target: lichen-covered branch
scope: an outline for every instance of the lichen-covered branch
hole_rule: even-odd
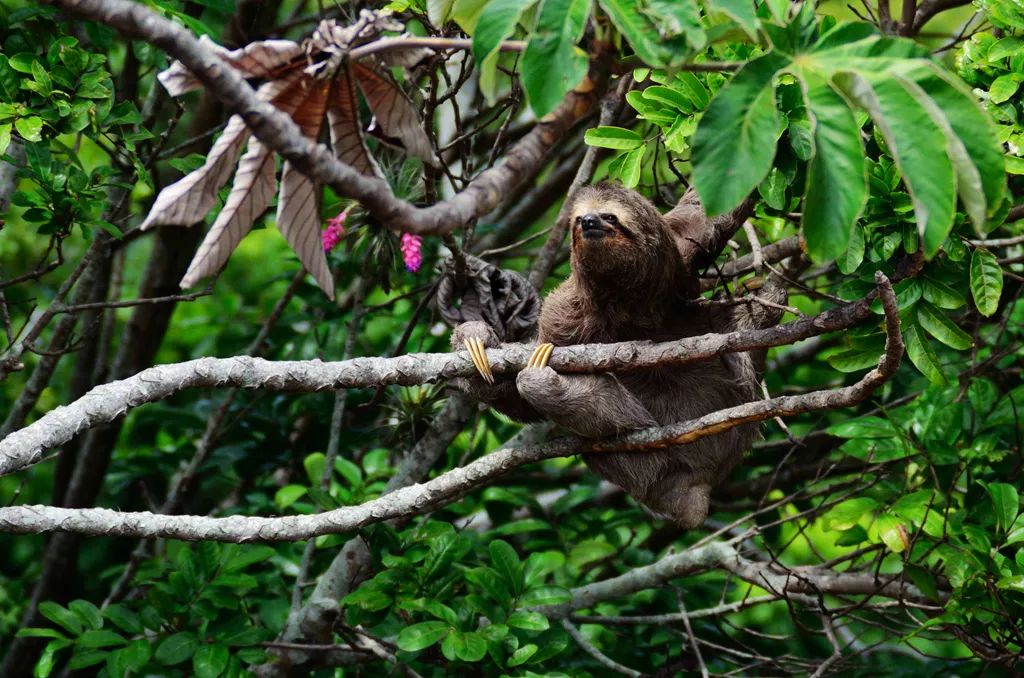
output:
[[[126,513],[105,509],[70,509],[42,506],[14,506],[0,509],[0,532],[27,533],[62,531],[93,535],[169,538],[234,542],[265,541],[293,541],[326,534],[342,533],[394,518],[425,513],[458,499],[517,467],[545,459],[587,452],[641,450],[686,444],[748,422],[762,421],[771,417],[850,406],[862,401],[895,372],[903,352],[896,299],[888,280],[880,273],[875,274],[886,318],[886,347],[877,367],[852,386],[747,403],[674,425],[645,429],[616,437],[599,440],[572,437],[520,448],[505,448],[489,454],[465,466],[447,472],[423,484],[413,484],[357,506],[345,507],[315,515],[272,517],[231,516],[226,518],[156,515],[148,512]]]
[[[126,379],[96,387],[79,400],[49,412],[31,425],[0,440],[0,477],[38,463],[46,451],[62,445],[83,431],[115,420],[136,406],[164,399],[180,391],[196,387],[240,387],[302,392],[385,385],[414,385],[475,374],[473,364],[466,352],[434,354],[410,354],[394,358],[360,358],[327,364],[319,361],[268,361],[252,357],[208,358],[150,368]],[[549,365],[562,373],[598,372],[693,362],[727,353],[787,344],[824,333],[845,329],[872,315],[869,305],[874,293],[862,300],[781,326],[722,334],[707,334],[664,343],[630,342],[559,347],[552,355]],[[486,352],[495,374],[519,372],[526,364],[533,347],[525,345],[510,345]]]

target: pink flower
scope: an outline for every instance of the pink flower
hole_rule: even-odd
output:
[[[322,233],[322,244],[325,252],[330,252],[340,241],[346,234],[344,223],[348,215],[348,210],[346,210],[327,221],[326,227]]]
[[[422,264],[422,255],[421,251],[422,243],[422,237],[407,233],[403,233],[401,237],[400,246],[406,269],[411,272],[417,272],[420,268]]]

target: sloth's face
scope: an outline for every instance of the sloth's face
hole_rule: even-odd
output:
[[[637,193],[616,185],[602,184],[581,189],[574,198],[570,213],[573,267],[581,274],[595,280],[602,280],[613,283],[636,279],[642,276],[652,264],[658,249],[663,245],[664,235],[660,215],[649,202]]]

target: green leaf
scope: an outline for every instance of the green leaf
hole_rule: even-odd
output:
[[[550,625],[548,619],[543,615],[537,612],[518,610],[510,615],[506,621],[508,626],[530,631],[543,631],[548,629]]]
[[[41,132],[43,123],[42,119],[36,116],[25,117],[19,118],[14,122],[14,126],[19,135],[25,140],[29,142],[37,142],[41,141]]]
[[[405,628],[400,631],[396,639],[396,643],[401,650],[409,652],[416,652],[431,646],[444,638],[449,632],[449,626],[443,621],[426,621]]]
[[[997,522],[997,529],[1006,532],[1014,522],[1019,512],[1019,498],[1017,489],[1012,485],[1005,483],[994,482],[985,484],[994,508]]]
[[[539,649],[537,645],[532,643],[522,646],[513,652],[508,661],[508,666],[513,667],[521,665],[525,663],[536,654]]]
[[[580,40],[590,9],[590,0],[542,0],[536,26],[529,40],[520,64],[522,83],[532,110],[539,117],[543,117],[555,109],[569,91],[582,81],[587,71],[587,55],[575,45]]]
[[[1003,272],[995,256],[986,249],[979,247],[973,253],[970,264],[970,286],[972,295],[979,312],[984,316],[988,317],[994,315],[998,308],[1003,286]]]
[[[278,508],[282,510],[286,509],[308,493],[308,488],[300,485],[292,484],[279,488],[275,494],[274,501]]]
[[[931,382],[938,385],[945,385],[947,381],[937,357],[927,340],[921,337],[917,325],[909,324],[903,328],[904,340],[908,357],[918,370]]]
[[[852,546],[860,544],[868,539],[868,534],[864,527],[857,524],[846,530],[841,531],[834,543],[837,546]]]
[[[955,203],[955,185],[953,167],[946,153],[935,151],[946,148],[946,138],[929,116],[929,112],[910,95],[897,80],[883,75],[852,73],[841,73],[834,78],[845,94],[866,109],[884,137],[909,188],[926,257],[932,257],[937,253],[952,227]]]
[[[520,599],[520,606],[525,607],[530,607],[550,605],[555,605],[570,601],[572,597],[571,593],[567,590],[563,588],[555,586],[540,586],[529,590]]]
[[[844,99],[825,82],[813,78],[806,87],[805,99],[812,118],[814,149],[807,171],[807,182],[802,225],[807,244],[808,252],[813,260],[821,262],[839,258],[849,248],[852,230],[867,200],[868,191],[866,162],[860,138],[860,127]],[[859,249],[863,256],[863,240]]]
[[[882,514],[878,517],[877,526],[879,536],[885,545],[894,553],[901,553],[909,547],[909,538],[905,527],[901,521],[894,516]]]
[[[611,126],[602,126],[587,130],[584,137],[585,143],[591,146],[616,150],[631,150],[641,147],[645,141],[639,134],[632,130]]]
[[[616,548],[611,544],[606,541],[595,539],[587,539],[576,544],[570,551],[568,558],[568,563],[573,567],[578,569],[592,562],[598,561],[611,555],[616,552]]]
[[[898,432],[889,420],[874,416],[864,416],[859,418],[833,425],[828,428],[827,432],[840,438],[892,438]]]
[[[693,182],[709,216],[725,213],[737,206],[770,171],[776,151],[776,142],[781,131],[778,113],[775,106],[774,82],[776,74],[787,62],[782,56],[770,53],[745,65],[728,84],[719,90],[701,120],[693,137]]]
[[[464,661],[471,662],[477,662],[483,659],[487,652],[487,641],[483,636],[476,632],[458,632],[457,634],[461,642],[456,649],[456,653],[458,658]]]
[[[11,141],[13,124],[9,123],[0,124],[0,155],[3,155],[9,147]]]
[[[179,632],[165,638],[157,647],[154,657],[160,663],[168,666],[183,662],[191,658],[197,647],[197,641],[191,633]]]
[[[528,557],[524,566],[524,578],[527,586],[531,587],[539,583],[551,573],[560,568],[565,564],[566,560],[564,554],[558,551],[545,551],[532,553]]]
[[[479,16],[472,42],[472,50],[480,68],[480,86],[489,103],[493,104],[496,88],[495,77],[500,43],[512,35],[521,16],[534,2],[520,0],[490,0],[483,9]]]
[[[929,62],[927,74],[915,79],[915,83],[934,103],[939,116],[948,123],[948,129],[944,129],[951,150],[955,150],[954,162],[957,168],[958,192],[978,233],[983,233],[986,225],[986,213],[992,214],[1003,200],[1006,189],[1006,179],[1001,147],[992,118],[982,109],[977,100],[960,80],[951,75],[935,64]],[[980,191],[976,183],[975,176],[980,183]]]
[[[846,500],[836,505],[825,514],[823,518],[825,529],[833,531],[842,531],[850,529],[855,525],[866,515],[874,512],[879,506],[876,501],[868,497],[862,497]]]
[[[524,589],[524,583],[523,566],[514,548],[505,541],[496,539],[490,542],[489,549],[493,567],[503,578],[514,595],[518,596]]]
[[[953,310],[963,307],[966,303],[966,299],[961,292],[942,282],[928,276],[925,276],[920,279],[924,299],[942,309]]]
[[[452,11],[454,0],[426,0],[427,14],[432,25],[438,28],[442,28],[449,18]]]
[[[997,104],[1002,103],[1008,100],[1015,95],[1024,76],[1019,73],[1007,73],[996,78],[989,87],[989,97],[992,102]]]
[[[17,637],[32,637],[41,638],[62,639],[66,639],[65,635],[55,629],[49,628],[27,627],[25,628],[19,629],[15,635]]]
[[[725,13],[736,22],[747,34],[752,39],[756,38],[759,24],[755,11],[755,3],[748,0],[711,0],[708,4],[711,8]]]
[[[660,15],[656,8],[652,12],[649,4],[643,7],[648,12],[642,12],[640,3],[635,0],[598,0],[599,4],[639,58],[647,65],[653,67],[668,67],[684,61],[692,51],[685,36],[665,37],[659,29],[661,25],[668,25],[663,21],[654,21],[649,14]]]
[[[83,627],[81,617],[60,605],[51,601],[44,601],[38,604],[38,612],[51,621],[61,626],[73,636],[77,636],[82,633]]]
[[[323,476],[326,458],[324,454],[320,452],[315,452],[305,457],[303,463],[310,485],[318,486]]]
[[[76,644],[81,647],[88,648],[102,648],[126,644],[126,639],[119,634],[109,630],[103,629],[91,629],[84,632],[79,638]]]
[[[216,678],[226,670],[230,659],[229,649],[223,645],[202,645],[193,656],[193,667],[194,675],[198,678]]]
[[[44,648],[33,670],[33,676],[36,678],[45,678],[49,676],[56,664],[56,653],[70,645],[68,640],[55,640],[48,643]]]
[[[122,604],[112,604],[103,610],[103,615],[114,624],[126,632],[132,634],[138,634],[142,633],[143,629],[141,622],[137,614],[133,610]]]
[[[628,188],[634,188],[638,185],[641,174],[642,162],[646,149],[645,145],[641,147],[634,149],[621,156],[621,162],[618,166],[618,177],[624,186]]]
[[[925,301],[920,303],[917,307],[917,314],[918,324],[936,339],[948,346],[957,350],[966,350],[974,344],[971,337],[948,318],[946,314]]]

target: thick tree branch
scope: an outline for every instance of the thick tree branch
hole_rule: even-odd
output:
[[[587,79],[557,107],[509,150],[503,162],[481,173],[461,192],[449,200],[421,209],[397,198],[385,180],[363,175],[338,160],[330,150],[304,136],[289,116],[255,97],[255,93],[238,72],[228,66],[184,28],[158,15],[143,5],[129,0],[56,0],[57,4],[85,18],[105,23],[129,37],[143,40],[165,51],[182,62],[219,99],[232,111],[241,115],[256,137],[308,176],[335,189],[339,194],[359,200],[376,219],[390,228],[416,234],[446,234],[493,210],[512,189],[542,166],[550,149],[594,104],[606,79],[602,59],[596,59]]]
[[[903,351],[896,300],[892,288],[885,276],[877,272],[878,289],[886,315],[887,345],[878,366],[855,384],[848,387],[757,401],[714,412],[694,420],[663,427],[642,430],[612,438],[597,440],[572,437],[516,449],[501,449],[422,484],[408,486],[357,506],[345,507],[321,514],[275,518],[235,516],[225,518],[155,515],[148,512],[123,513],[106,509],[69,509],[41,506],[19,506],[0,508],[0,532],[29,533],[64,531],[90,535],[153,537],[234,542],[261,541],[293,541],[326,534],[341,533],[393,518],[425,513],[456,500],[519,466],[549,458],[592,452],[645,450],[689,443],[730,429],[744,423],[760,421],[776,416],[845,407],[861,402],[896,371]]]
[[[191,387],[237,387],[302,392],[385,385],[414,385],[476,374],[474,367],[466,352],[434,354],[410,354],[394,358],[364,358],[328,363],[316,361],[268,361],[252,357],[206,358],[147,369],[129,378],[96,387],[78,401],[47,413],[33,424],[0,440],[0,477],[38,463],[46,451],[63,444],[85,430],[116,420],[134,407],[163,399]],[[787,344],[828,332],[845,329],[872,315],[870,305],[874,292],[859,301],[784,325],[765,329],[702,335],[665,343],[630,342],[560,347],[553,352],[549,365],[560,372],[571,373],[613,371],[660,365],[678,365],[715,357],[721,354]],[[533,347],[512,343],[504,348],[486,351],[495,374],[519,372],[526,364]]]

